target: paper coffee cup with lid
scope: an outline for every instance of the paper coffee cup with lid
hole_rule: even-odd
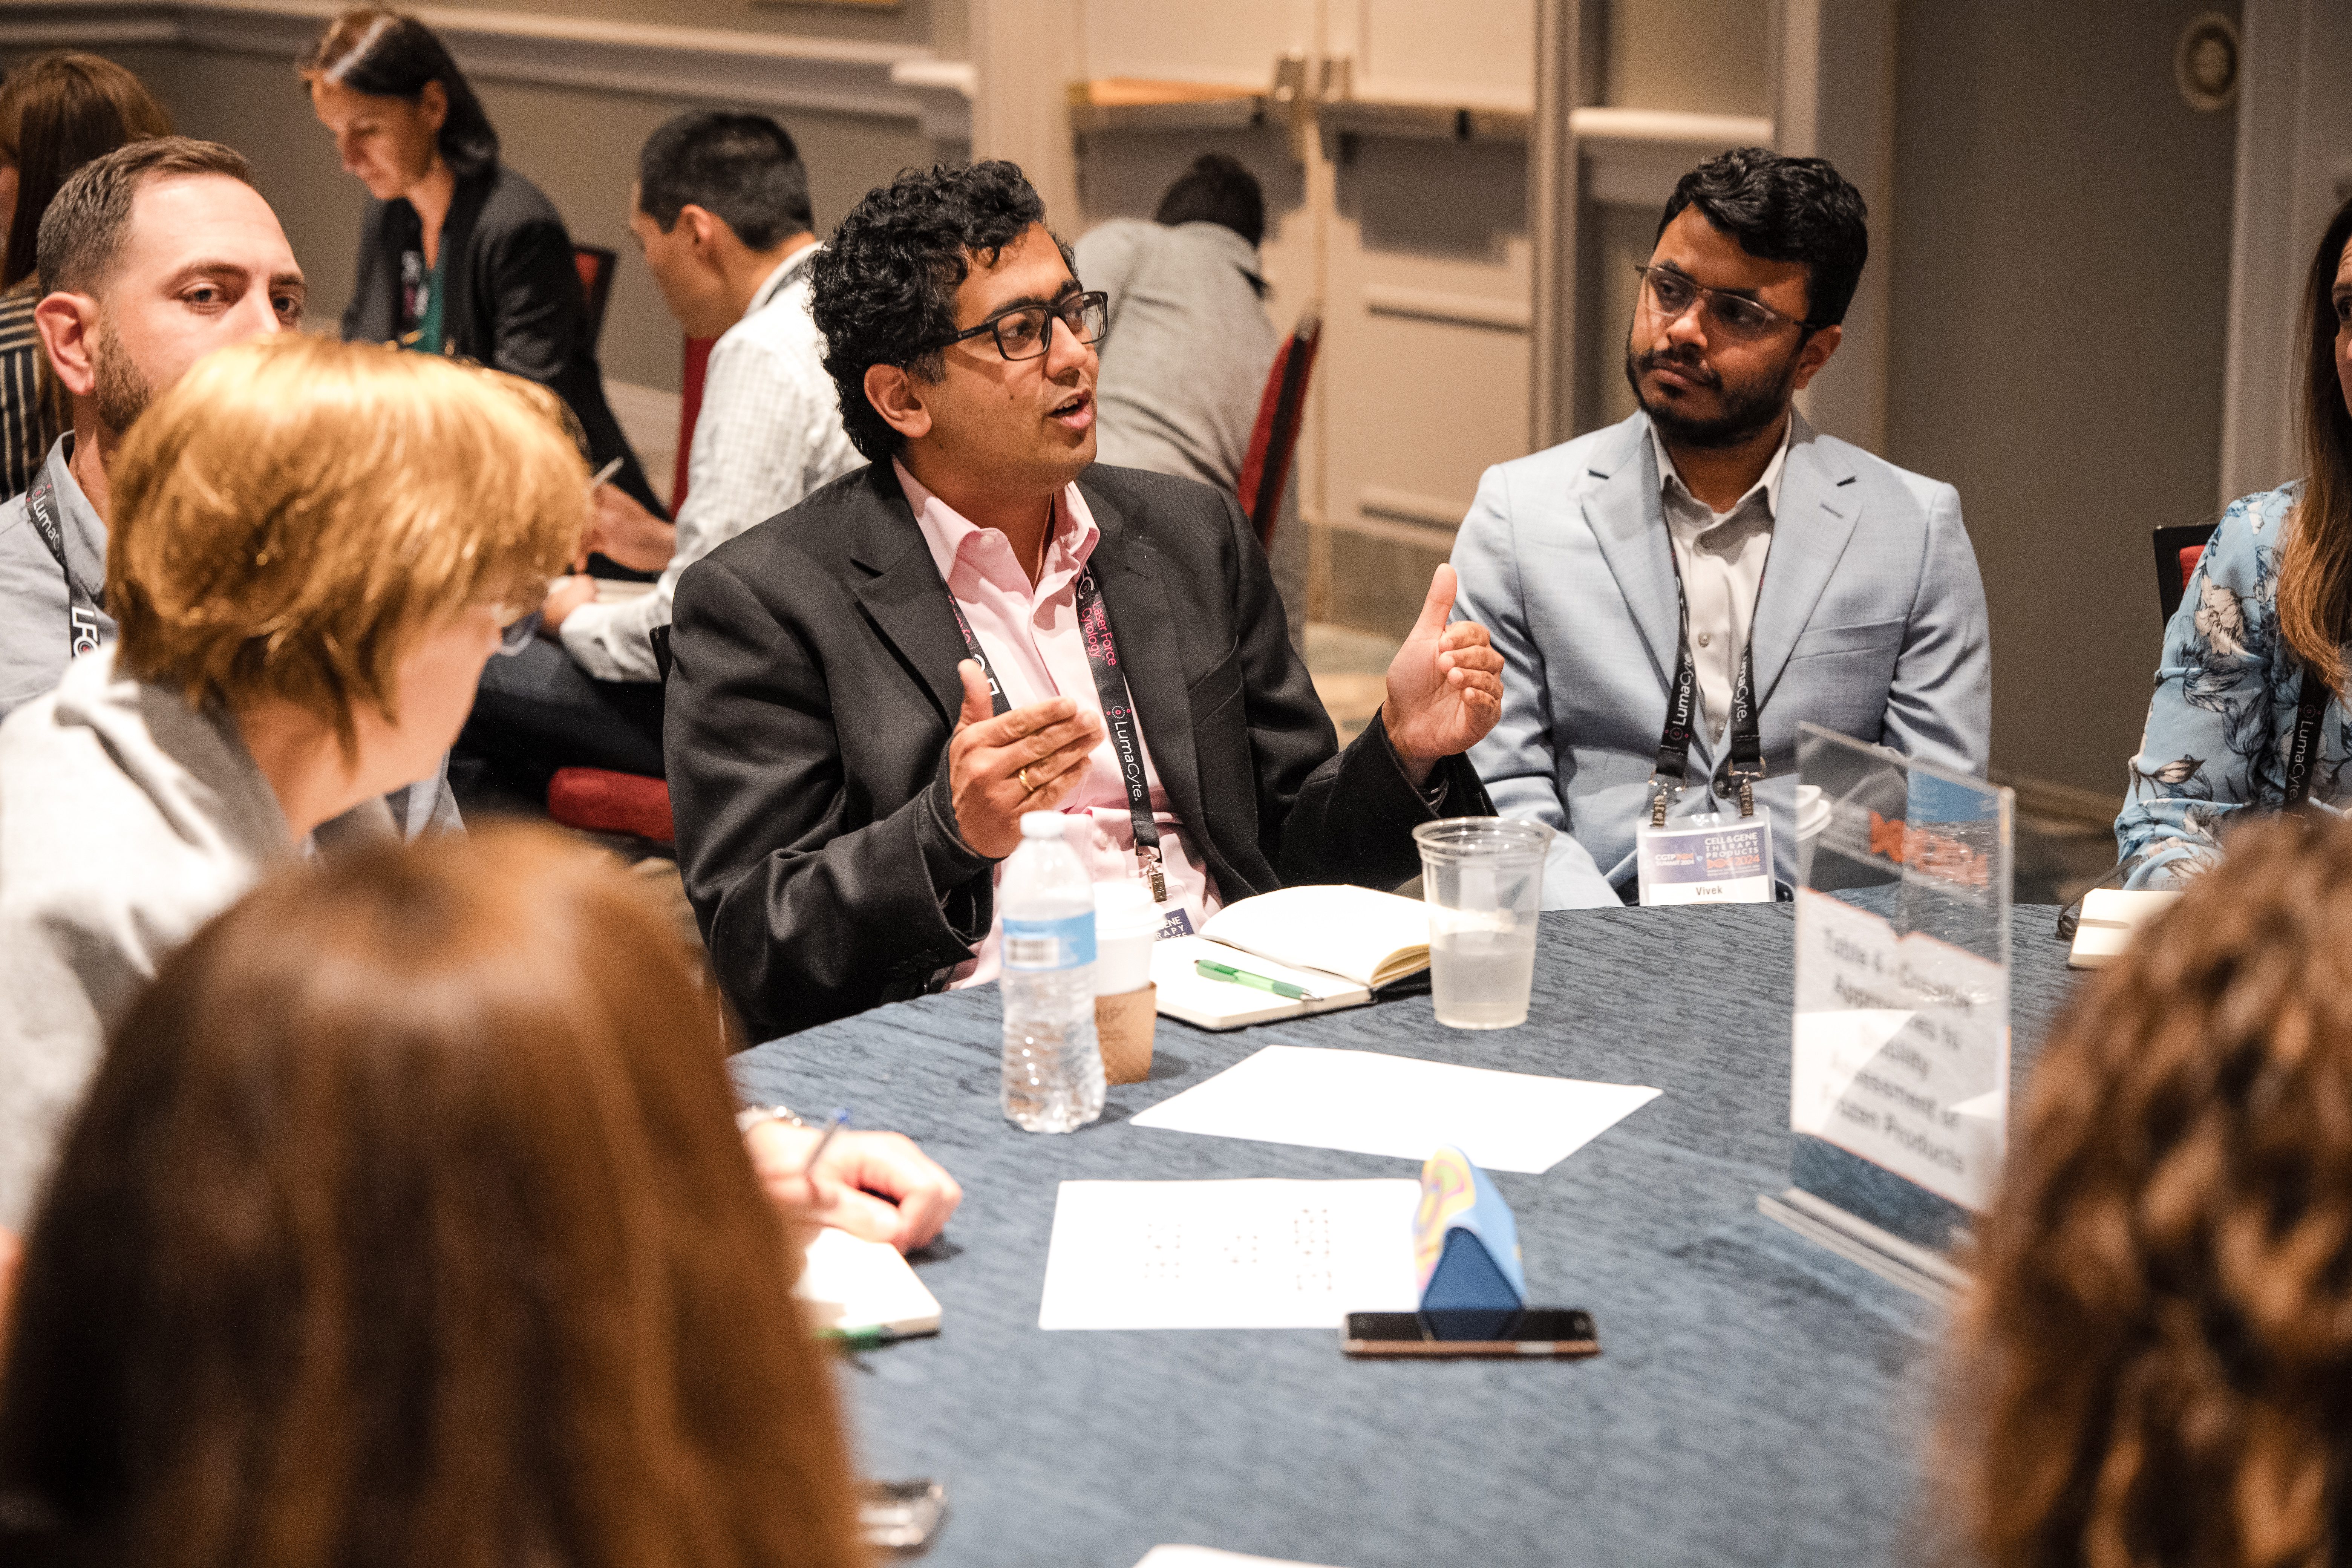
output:
[[[1151,981],[1151,951],[1160,928],[1160,916],[1141,881],[1123,879],[1095,884],[1097,951],[1094,972],[1097,1036],[1108,1083],[1139,1082],[1149,1077],[1156,1021],[1156,989]]]

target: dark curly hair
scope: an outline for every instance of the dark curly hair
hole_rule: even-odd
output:
[[[1945,1434],[1962,1511],[1981,1563],[2000,1568],[2340,1563],[2352,1557],[2352,827],[2286,818],[2251,825],[2231,838],[2227,858],[2139,936],[2130,955],[2076,996],[2037,1069],[1999,1198],[1980,1234]]]
[[[826,343],[823,363],[836,385],[846,432],[861,455],[878,464],[898,453],[904,439],[870,405],[863,386],[866,368],[878,364],[899,366],[926,380],[937,380],[942,370],[939,344],[956,331],[955,299],[976,257],[984,267],[1045,216],[1042,201],[1016,163],[993,159],[971,164],[903,170],[889,184],[871,190],[844,219],[811,265],[812,314]],[[1066,265],[1072,253],[1055,237]]]
[[[1865,203],[1858,191],[1825,159],[1789,157],[1761,147],[1728,150],[1684,174],[1664,207],[1659,234],[1685,208],[1694,207],[1717,229],[1733,237],[1748,255],[1769,260],[1801,263],[1808,268],[1806,326],[1816,329],[1842,323],[1858,285],[1868,254]]]

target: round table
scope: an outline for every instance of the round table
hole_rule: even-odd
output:
[[[936,1478],[947,1486],[950,1514],[926,1563],[1128,1568],[1157,1542],[1184,1542],[1344,1568],[1417,1568],[1435,1563],[1886,1563],[1934,1530],[1917,1489],[1941,1321],[1937,1309],[1766,1220],[1754,1200],[1788,1184],[1791,915],[1784,906],[1575,911],[1543,916],[1529,1021],[1515,1030],[1463,1033],[1436,1025],[1427,994],[1392,996],[1370,1007],[1216,1035],[1162,1018],[1150,1080],[1111,1089],[1102,1121],[1066,1137],[1022,1133],[998,1111],[999,1001],[992,986],[893,1005],[741,1053],[731,1065],[747,1100],[855,1108],[856,1125],[904,1131],[956,1175],[967,1196],[943,1237],[914,1261],[944,1311],[941,1333],[845,1357],[840,1379],[862,1468],[881,1479]],[[1591,1361],[1404,1363],[1344,1359],[1336,1331],[1041,1331],[1035,1320],[1060,1180],[1413,1176],[1411,1161],[1129,1127],[1132,1115],[1276,1043],[1384,1051],[1471,1066],[1654,1086],[1664,1094],[1544,1174],[1494,1174],[1517,1219],[1531,1300],[1592,1310],[1603,1352]],[[2071,984],[2047,907],[2018,910],[2011,980],[2015,1057],[2026,1062]]]

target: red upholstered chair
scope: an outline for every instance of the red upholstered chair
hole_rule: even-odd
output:
[[[548,816],[558,824],[583,831],[634,837],[667,847],[676,844],[671,806],[665,780],[595,768],[573,767],[558,770],[550,783],[547,799]],[[686,499],[689,454],[713,339],[685,339],[679,437],[671,509],[674,516]],[[657,653],[666,654],[662,637],[656,637]],[[666,679],[668,659],[659,658]]]
[[[715,339],[688,337],[684,340],[679,432],[677,440],[670,508],[674,517],[682,507],[688,490],[690,451],[699,412],[709,361]]]
[[[1268,374],[1250,447],[1238,483],[1239,499],[1265,546],[1268,549],[1280,517],[1282,499],[1301,430],[1306,396],[1319,342],[1320,327],[1319,301],[1309,301],[1292,333],[1281,345]]]
[[[2185,595],[2187,585],[2217,525],[2207,523],[2160,527],[2152,531],[2161,616],[2168,624]]]
[[[668,790],[663,779],[586,767],[560,768],[550,782],[547,805],[550,817],[562,825],[586,831],[633,837],[663,846],[675,845],[675,834]]]
[[[599,341],[618,256],[613,249],[591,246],[574,245],[574,258],[585,297],[592,346]]]

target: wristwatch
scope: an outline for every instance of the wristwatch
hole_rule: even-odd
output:
[[[748,1134],[758,1126],[770,1121],[781,1121],[795,1128],[806,1129],[808,1125],[802,1117],[786,1105],[777,1103],[742,1108],[736,1112],[735,1121],[740,1132]]]

